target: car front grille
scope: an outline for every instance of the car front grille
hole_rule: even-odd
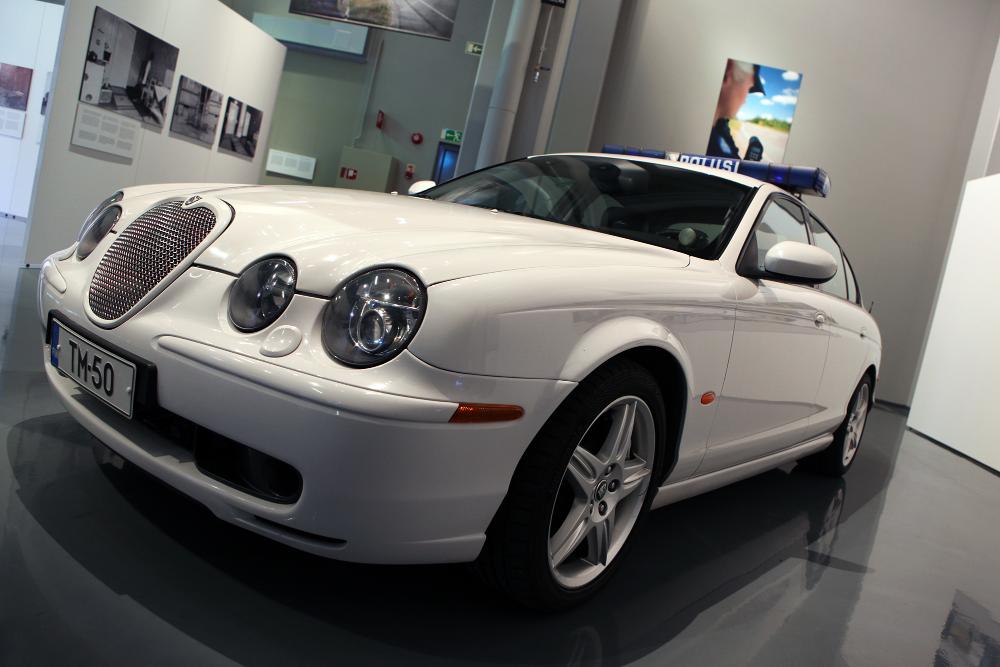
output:
[[[117,320],[126,314],[175,269],[211,233],[216,223],[216,216],[211,209],[205,207],[181,208],[182,202],[176,201],[157,205],[139,216],[120,233],[102,258],[93,276],[89,291],[89,303],[92,314],[105,321]]]

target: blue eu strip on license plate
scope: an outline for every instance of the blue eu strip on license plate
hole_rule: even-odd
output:
[[[52,320],[51,324],[50,339],[50,362],[54,367],[58,368],[59,364],[58,359],[59,336],[60,328],[57,321]]]

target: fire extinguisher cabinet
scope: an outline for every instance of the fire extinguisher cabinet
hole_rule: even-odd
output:
[[[342,150],[339,170],[336,182],[337,187],[375,191],[388,192],[392,184],[392,180],[397,170],[397,159],[390,155],[349,146],[344,146]]]

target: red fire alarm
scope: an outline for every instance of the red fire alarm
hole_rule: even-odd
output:
[[[424,138],[421,132],[415,132],[411,134],[411,142],[416,145],[422,144]]]
[[[348,167],[341,167],[340,172],[340,177],[346,180],[356,180],[358,173],[357,169]]]
[[[382,110],[378,110],[376,118],[376,128],[382,130],[385,120],[385,115]]]
[[[405,169],[404,176],[406,180],[412,180],[414,176],[415,172],[415,164],[411,163],[408,163]]]

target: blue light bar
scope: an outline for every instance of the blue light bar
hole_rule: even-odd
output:
[[[830,191],[831,183],[828,174],[822,168],[794,166],[691,154],[675,153],[630,147],[606,143],[601,151],[605,153],[649,157],[709,167],[737,173],[769,183],[798,194],[806,194],[826,197]]]
[[[667,155],[665,151],[659,150],[633,147],[621,145],[607,144],[601,152],[645,157],[660,159],[666,159]]]

